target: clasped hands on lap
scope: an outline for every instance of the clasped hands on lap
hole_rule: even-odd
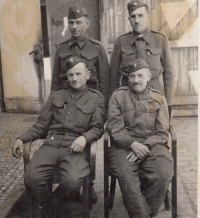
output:
[[[131,147],[132,151],[130,151],[127,157],[127,159],[131,162],[139,163],[144,159],[149,156],[150,152],[150,151],[147,145],[145,145],[136,141],[134,141],[131,145]]]

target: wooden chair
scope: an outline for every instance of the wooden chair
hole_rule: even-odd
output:
[[[94,180],[95,178],[95,173],[96,155],[96,151],[97,141],[96,141],[92,143],[90,147],[90,175],[88,176],[84,179],[83,188],[83,217],[85,218],[89,218],[89,211],[91,207],[90,203],[89,202],[89,186],[90,180]],[[32,142],[32,141],[25,143],[24,146],[23,158],[24,162],[24,172],[26,168],[26,166],[30,161],[34,153],[42,144],[44,140],[40,139],[37,140]],[[59,184],[59,181],[58,176],[54,175],[52,185],[55,184]],[[31,207],[30,211],[31,213],[29,217],[32,217],[32,214],[33,212]]]
[[[109,209],[113,208],[114,199],[115,195],[116,181],[117,178],[113,175],[111,169],[109,169],[108,160],[108,149],[110,146],[110,136],[107,129],[106,130],[104,134],[104,218],[109,218]],[[177,143],[177,139],[176,134],[172,125],[170,125],[170,136],[171,134],[170,140],[172,156],[174,160],[174,175],[172,179],[171,187],[172,195],[172,200],[171,205],[172,203],[172,210],[171,208],[172,214],[172,218],[177,218],[177,146],[176,148]],[[170,210],[170,198],[169,191],[167,191],[164,203],[165,205],[165,210]],[[110,193],[109,190],[109,176],[111,177],[110,186]],[[139,175],[143,174],[139,171]]]

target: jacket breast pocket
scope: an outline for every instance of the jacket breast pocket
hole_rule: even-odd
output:
[[[61,53],[59,54],[61,66],[61,73],[65,73],[66,69],[66,60],[71,57],[72,57],[72,52],[67,52],[65,53]]]
[[[121,113],[123,113],[123,117],[125,125],[128,126],[132,125],[133,120],[134,116],[132,115],[134,115],[133,106],[132,104],[124,104],[123,112]]]
[[[58,123],[63,122],[64,118],[63,120],[64,116],[64,111],[65,107],[64,104],[64,100],[55,99],[53,102],[54,107],[53,110],[53,118],[56,123]]]
[[[85,60],[86,60],[88,64],[88,68],[91,73],[90,78],[89,80],[95,82],[97,81],[97,54],[94,50],[94,52],[81,52],[81,57]]]
[[[146,59],[148,63],[151,70],[156,70],[160,71],[161,69],[161,63],[160,61],[161,57],[162,49],[156,48],[147,48],[146,47],[145,52]]]
[[[134,62],[135,59],[137,59],[137,52],[136,48],[122,48],[121,51],[121,63],[120,68],[124,71],[126,72],[127,71],[130,64]]]
[[[149,101],[149,102],[146,103],[148,104],[145,104],[146,113],[144,113],[144,123],[145,121],[144,126],[145,124],[147,129],[155,130],[156,119],[157,113],[157,112],[160,108],[160,104],[158,103],[153,101]]]
[[[89,127],[89,124],[95,109],[94,108],[94,104],[92,105],[93,104],[89,105],[79,104],[77,106],[78,110],[77,111],[76,118],[78,122],[77,123],[79,127],[83,127],[84,129]]]

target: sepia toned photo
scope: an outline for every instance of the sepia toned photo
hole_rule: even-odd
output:
[[[0,0],[0,177],[0,218],[163,218],[198,218],[198,136],[198,89],[199,85],[198,66],[199,54],[198,50],[199,0]]]

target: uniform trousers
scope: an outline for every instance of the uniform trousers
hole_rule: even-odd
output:
[[[66,147],[54,147],[46,145],[42,145],[34,154],[33,157],[26,167],[25,176],[25,185],[27,189],[30,193],[33,198],[42,204],[46,201],[48,197],[52,194],[52,189],[51,191],[52,183],[51,185],[52,178],[55,173],[59,175],[60,185],[60,190],[62,190],[62,196],[70,196],[70,194],[75,193],[80,190],[80,188],[84,181],[84,178],[89,175],[90,171],[89,164],[89,157],[85,149],[81,152],[72,152],[70,155],[70,149]]]
[[[148,218],[156,215],[160,207],[164,201],[169,184],[173,175],[173,160],[171,154],[165,146],[157,144],[152,148],[149,156],[147,157],[139,164],[131,162],[127,159],[128,151],[124,149],[112,145],[109,149],[109,164],[113,174],[117,177],[122,194],[124,204],[128,212],[130,218]],[[142,168],[144,172],[144,179],[142,191],[138,171]]]

